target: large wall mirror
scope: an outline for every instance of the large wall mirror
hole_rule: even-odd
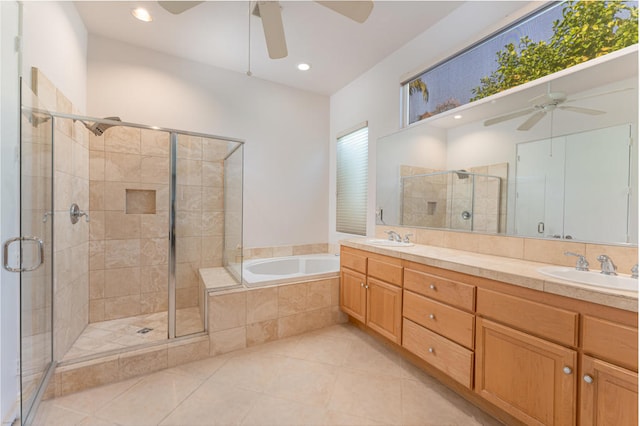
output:
[[[520,236],[637,245],[638,241],[638,58],[637,45],[619,51],[425,120],[395,133],[379,138],[376,147],[376,223],[397,226],[436,228]]]

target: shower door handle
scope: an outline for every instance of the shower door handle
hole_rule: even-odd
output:
[[[33,271],[39,268],[39,266],[43,264],[44,260],[44,245],[43,241],[39,237],[26,236],[24,237],[17,237],[6,240],[3,246],[3,265],[4,269],[10,272],[28,272]],[[35,265],[26,268],[22,267],[22,249],[19,257],[20,261],[20,267],[16,268],[9,266],[9,246],[14,243],[21,241],[30,241],[38,243],[38,261]]]

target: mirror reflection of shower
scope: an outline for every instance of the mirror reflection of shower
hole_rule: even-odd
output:
[[[464,169],[443,171],[405,166],[401,166],[401,218],[403,226],[439,228],[496,233],[502,230],[504,217],[501,213],[504,204],[503,183],[506,179],[506,165],[504,165],[504,177],[486,173],[488,166],[472,168],[468,171]]]

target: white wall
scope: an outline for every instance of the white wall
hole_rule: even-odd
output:
[[[31,67],[38,67],[71,102],[82,114],[86,109],[86,65],[87,31],[76,9],[72,2],[36,1],[23,2],[23,37],[22,74],[28,86],[31,87]],[[48,106],[51,110],[55,106]]]
[[[242,139],[246,141],[244,152],[244,247],[257,247],[327,242],[327,205],[329,157],[327,146],[329,122],[329,97],[290,88],[239,73],[220,69],[99,37],[90,36],[88,60],[88,115],[100,117],[116,115],[126,121]]]
[[[329,195],[329,242],[334,243],[348,235],[335,232],[335,135],[365,120],[369,121],[369,197],[368,234],[372,235],[375,229],[375,168],[376,156],[375,143],[378,138],[395,131],[400,127],[400,85],[402,78],[431,66],[479,40],[543,4],[542,2],[498,1],[476,2],[471,1],[463,4],[438,23],[379,63],[370,70],[333,95],[330,102],[330,155],[331,159]]]
[[[19,115],[18,111],[19,103],[18,81],[19,69],[19,58],[14,49],[14,38],[19,34],[19,7],[16,1],[0,2],[0,121],[0,190],[0,243],[19,235],[19,222],[18,211],[15,207],[19,202],[19,167],[17,155],[19,147]],[[19,388],[17,372],[19,333],[19,274],[0,269],[0,421],[4,424],[11,421],[16,414]]]

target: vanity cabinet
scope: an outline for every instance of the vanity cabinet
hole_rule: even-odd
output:
[[[475,285],[461,282],[460,277],[451,275],[441,270],[424,265],[410,263],[405,266],[403,313],[403,347],[471,390],[473,383],[475,317],[473,313],[475,303]]]
[[[341,267],[340,306],[344,312],[393,342],[397,344],[401,344],[402,310],[402,277],[403,272],[402,263],[399,259],[383,256],[343,247],[341,251]]]
[[[582,357],[580,380],[581,395],[580,400],[580,424],[587,426],[638,426],[638,332],[636,328],[623,325],[592,316],[583,316],[582,343],[584,353]]]

